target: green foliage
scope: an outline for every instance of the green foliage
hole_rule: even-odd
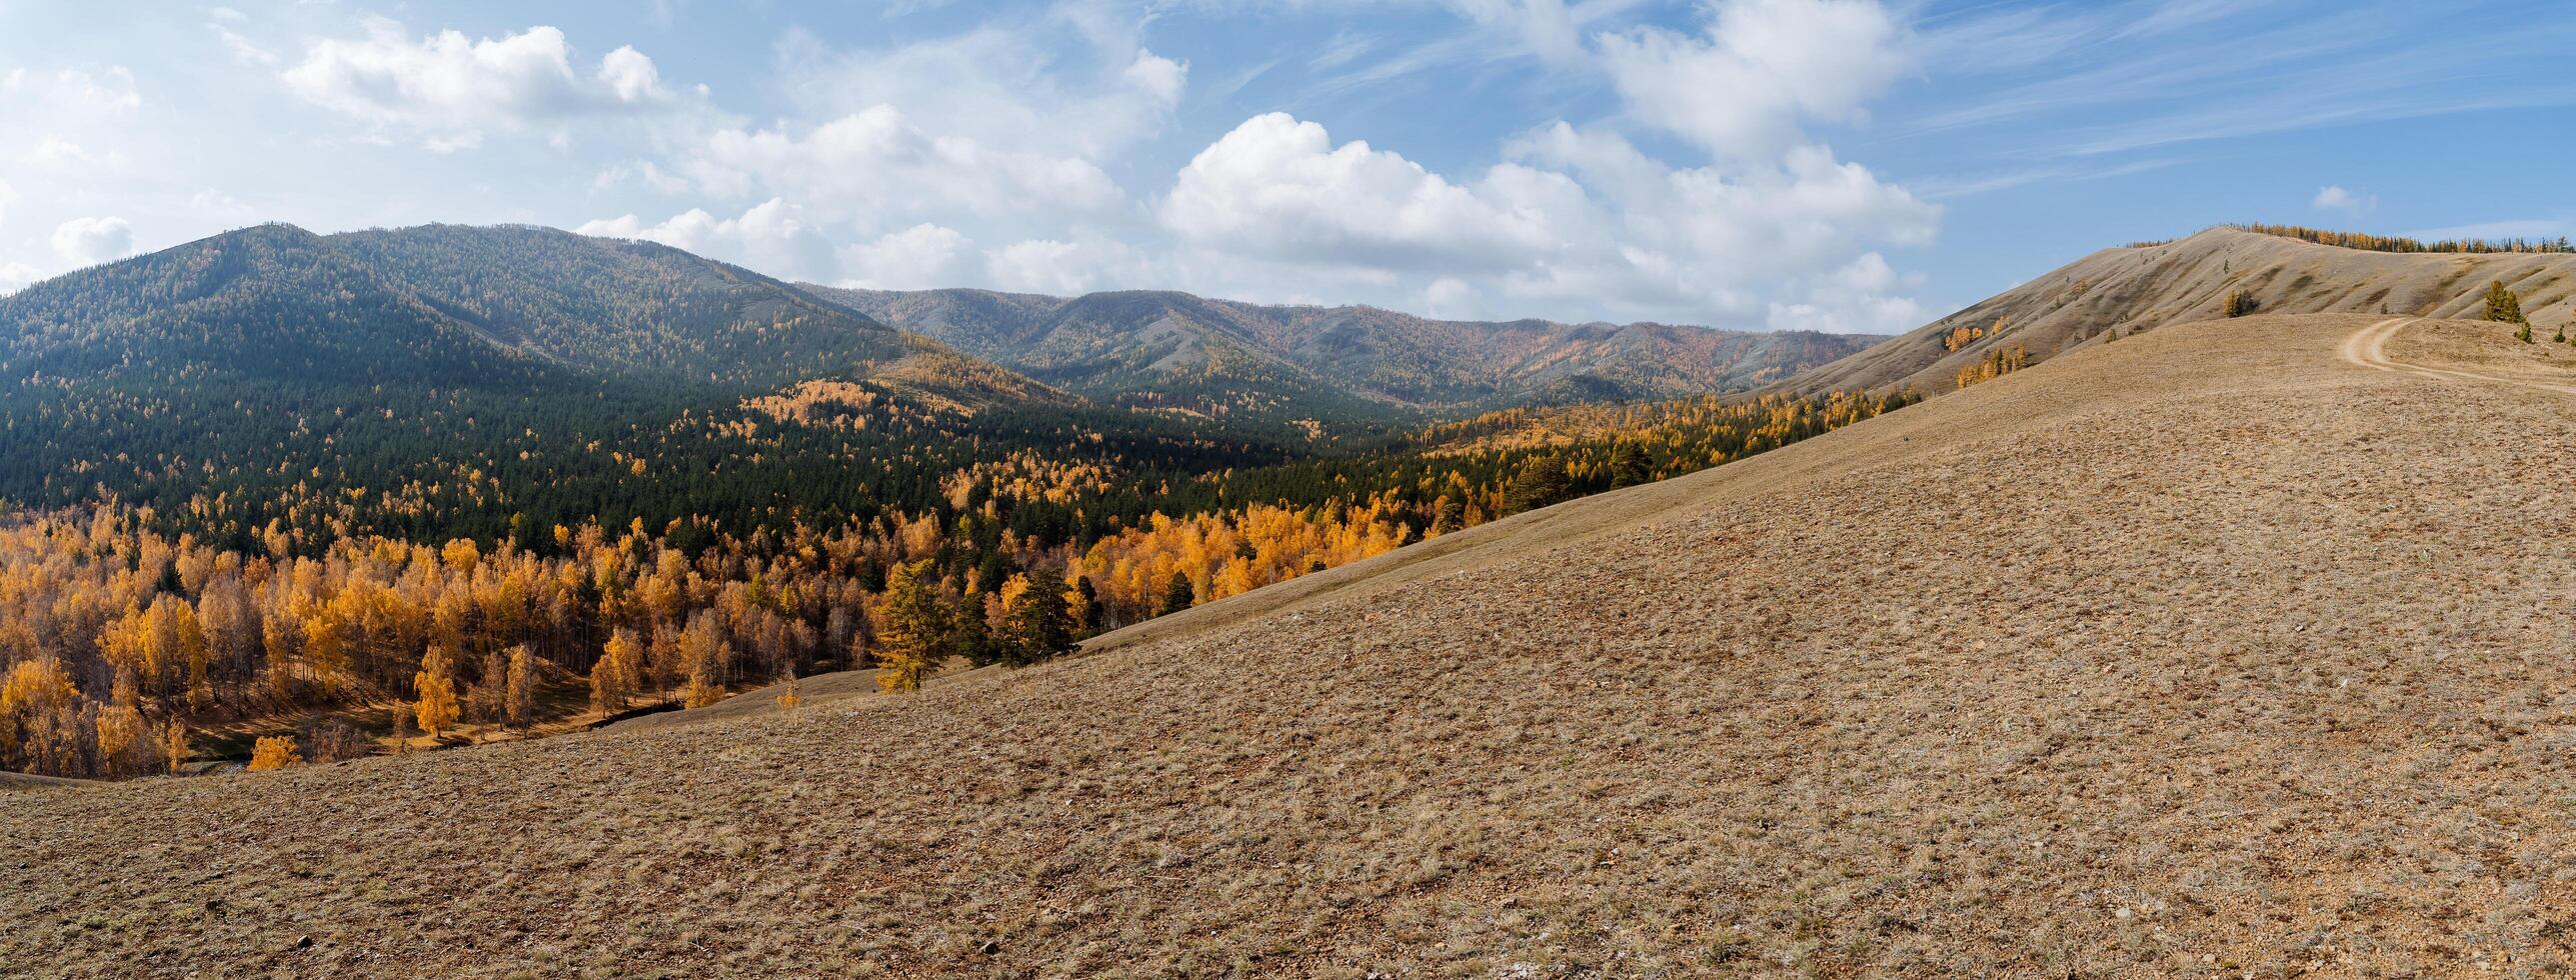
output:
[[[2223,309],[2226,316],[2230,318],[2242,317],[2256,312],[2259,305],[2253,296],[2243,290],[2230,291],[2225,301]]]
[[[1026,590],[1007,607],[1004,642],[1007,647],[1009,663],[1022,666],[1043,661],[1073,650],[1076,627],[1066,595],[1067,587],[1061,576],[1051,570],[1039,569],[1028,573]]]
[[[2528,342],[2528,321],[2520,306],[2518,295],[2508,288],[2499,280],[2492,281],[2484,296],[2483,318],[2488,321],[2523,324],[2523,328],[2517,337]]]
[[[1504,500],[1504,513],[1515,514],[1542,508],[1571,499],[1574,495],[1573,487],[1562,461],[1552,458],[1534,458],[1523,463],[1511,481]]]
[[[1189,608],[1196,603],[1196,593],[1193,585],[1187,574],[1176,571],[1167,585],[1161,608],[1162,613],[1168,614]]]

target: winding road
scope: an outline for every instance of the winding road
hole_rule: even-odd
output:
[[[2576,393],[2576,385],[2559,384],[2466,371],[2427,367],[2394,361],[2385,352],[2386,343],[2406,326],[2422,319],[2415,317],[2396,317],[2374,323],[2350,335],[2340,347],[2340,354],[2347,362],[2379,370],[2409,374],[2444,380],[2471,380],[2522,386],[2564,393]]]

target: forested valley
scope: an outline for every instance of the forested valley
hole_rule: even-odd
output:
[[[0,300],[0,459],[0,766],[49,776],[130,776],[247,759],[254,769],[561,731],[825,671],[876,669],[889,690],[908,689],[950,665],[1024,664],[1062,653],[1086,636],[1563,500],[1719,465],[1904,406],[1913,396],[1718,397],[1626,405],[1528,406],[1422,426],[1391,409],[1382,435],[1325,435],[1301,419],[1103,406],[741,271],[663,248],[528,229],[416,229],[324,238],[273,225],[76,274]]]

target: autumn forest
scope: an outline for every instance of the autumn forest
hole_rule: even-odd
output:
[[[1914,396],[1706,397],[1615,405],[1531,403],[1446,419],[1391,404],[1357,424],[1322,425],[1241,397],[1250,381],[1205,386],[1231,402],[1109,406],[939,347],[786,285],[670,250],[527,229],[426,228],[323,238],[272,225],[81,273],[0,300],[19,330],[0,349],[0,502],[0,766],[41,775],[114,778],[244,761],[257,769],[572,730],[636,713],[706,705],[747,689],[820,672],[869,669],[897,692],[958,666],[1030,663],[1066,652],[1084,637],[1561,501],[1721,464],[1904,406]]]

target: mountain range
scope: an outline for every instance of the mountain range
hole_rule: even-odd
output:
[[[894,325],[1084,395],[1144,406],[1181,406],[1212,413],[1251,405],[1330,417],[1398,411],[1421,416],[1449,416],[1520,405],[1667,399],[1754,388],[1860,351],[1886,337],[1806,331],[1759,332],[1647,323],[1563,323],[1534,319],[1493,322],[1438,320],[1378,308],[1258,305],[1167,291],[1105,292],[1070,298],[969,289],[898,292],[807,286],[808,290]]]

